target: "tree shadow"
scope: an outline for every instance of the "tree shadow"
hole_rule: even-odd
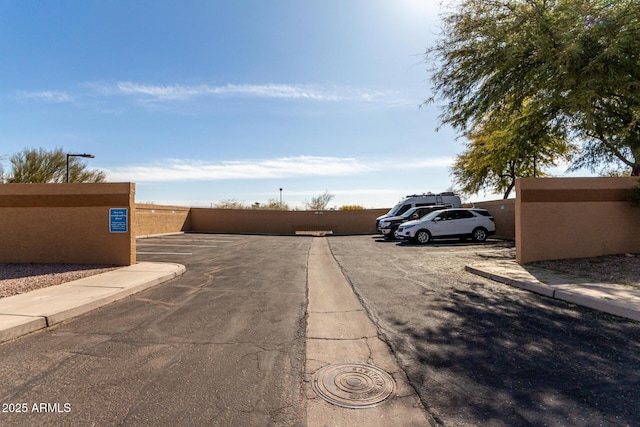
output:
[[[401,337],[406,337],[415,350],[417,366],[408,370],[425,404],[443,419],[454,413],[455,420],[446,422],[457,426],[463,419],[471,425],[581,425],[640,425],[640,412],[636,409],[640,398],[640,324],[538,296],[517,297],[506,293],[489,294],[476,292],[474,288],[486,286],[481,282],[470,282],[467,289],[456,289],[450,294],[429,297],[437,299],[438,311],[425,316],[421,322],[391,321]],[[423,391],[447,387],[450,392],[433,394]]]

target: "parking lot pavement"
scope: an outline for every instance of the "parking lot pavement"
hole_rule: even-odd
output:
[[[513,243],[492,240],[482,245],[443,241],[432,245],[421,246],[390,242],[370,236],[329,237],[331,249],[368,313],[395,354],[424,405],[439,423],[448,426],[538,426],[605,426],[640,425],[637,403],[640,399],[640,324],[512,287],[465,272],[465,265],[482,262],[514,259]]]
[[[184,235],[147,239],[138,243],[138,260],[149,262],[175,262],[186,266],[185,275],[65,322],[0,345],[0,403],[5,410],[0,413],[0,425],[24,426],[45,425],[304,425],[304,349],[307,257],[312,237]]]
[[[396,370],[390,360],[381,364],[396,377],[405,375],[421,402],[439,424],[447,426],[529,426],[640,425],[637,403],[640,399],[640,324],[507,286],[466,272],[465,265],[507,263],[516,255],[512,243],[495,240],[480,244],[445,241],[423,246],[391,242],[372,236],[329,236],[329,248],[374,327],[355,351],[341,336],[337,354],[330,354],[324,334],[310,340],[319,355],[305,361],[305,331],[308,299],[307,290],[311,237],[208,235],[182,235],[139,240],[137,257],[144,262],[171,262],[188,266],[184,276],[39,332],[0,345],[1,405],[0,424],[15,425],[85,424],[196,425],[305,425],[305,396],[310,373],[325,362],[358,357],[380,363],[373,349],[390,347],[400,367]],[[332,308],[322,304],[312,309],[321,316],[331,315]],[[321,267],[315,266],[316,277],[324,280]],[[316,413],[313,422],[321,425],[323,418]],[[352,332],[348,322],[336,322]]]

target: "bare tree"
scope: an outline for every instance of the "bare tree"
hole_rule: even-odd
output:
[[[325,210],[328,204],[334,197],[334,195],[325,190],[325,192],[321,194],[316,197],[312,197],[310,201],[304,201],[305,207],[306,205],[307,210]]]
[[[236,199],[226,199],[220,201],[213,205],[214,208],[219,209],[247,209],[247,207],[243,202],[239,201]]]
[[[286,203],[282,203],[276,199],[275,198],[272,198],[268,199],[267,203],[259,206],[258,209],[271,210],[283,210],[285,211],[290,210],[288,204]]]

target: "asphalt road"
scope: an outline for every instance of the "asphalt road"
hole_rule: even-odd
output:
[[[493,282],[463,271],[464,265],[473,261],[514,257],[512,244],[496,241],[481,245],[447,242],[425,246],[398,244],[367,236],[330,238],[332,251],[379,330],[392,348],[425,406],[438,422],[446,426],[640,426],[640,323],[625,320]]]
[[[49,329],[0,345],[0,405],[0,425],[183,425],[222,426],[303,425],[303,398],[304,346],[306,299],[306,266],[311,237],[288,237],[185,235],[142,240],[138,242],[139,259],[146,261],[174,261],[188,266],[184,276]]]
[[[0,425],[278,425],[305,425],[304,370],[307,291],[307,259],[312,237],[247,236],[194,234],[139,240],[139,260],[179,262],[187,266],[186,275],[51,328],[0,345]],[[444,426],[640,426],[640,324],[536,295],[466,273],[463,265],[473,261],[514,256],[512,244],[497,241],[481,245],[448,242],[425,246],[404,245],[368,236],[329,237],[330,247],[368,313],[391,348],[426,408]]]

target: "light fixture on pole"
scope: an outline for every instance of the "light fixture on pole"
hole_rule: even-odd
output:
[[[280,194],[280,201],[279,208],[282,209],[282,194],[283,188],[279,188]]]
[[[66,181],[68,184],[70,180],[69,159],[71,157],[76,157],[91,158],[95,158],[95,156],[91,154],[87,154],[85,153],[83,154],[66,154]]]

